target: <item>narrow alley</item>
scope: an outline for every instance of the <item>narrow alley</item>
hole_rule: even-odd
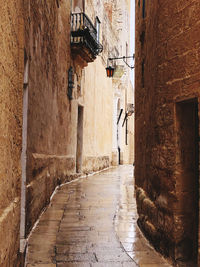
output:
[[[41,216],[37,225],[30,236],[28,243],[26,262],[26,267],[65,267],[72,266],[89,267],[93,266],[101,267],[112,266],[116,267],[120,266],[129,267],[165,267],[170,266],[148,243],[137,226],[137,216],[136,205],[134,195],[133,170],[133,166],[128,165],[115,167],[97,174],[76,180],[72,182],[59,187],[54,195],[48,208]]]
[[[200,267],[200,63],[200,0],[170,0],[166,1],[128,0],[16,0],[12,1],[0,1],[0,122],[0,267],[65,267],[69,266],[104,267],[168,267]]]

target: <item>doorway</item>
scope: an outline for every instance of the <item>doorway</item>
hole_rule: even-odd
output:
[[[77,128],[77,141],[76,158],[76,171],[77,173],[81,173],[82,169],[82,158],[83,142],[83,108],[82,106],[78,106],[78,111]]]
[[[194,263],[196,267],[198,256],[198,239],[199,217],[199,129],[198,106],[198,99],[194,98],[186,101],[179,102],[176,104],[177,126],[177,142],[178,148],[177,155],[177,173],[179,173],[177,179],[177,194],[179,201],[177,212],[181,219],[184,227],[184,237],[182,241],[178,245],[178,251],[181,247],[181,253],[179,250],[177,257],[178,260]]]

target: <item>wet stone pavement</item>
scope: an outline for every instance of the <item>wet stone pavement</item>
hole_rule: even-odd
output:
[[[67,184],[60,187],[52,199],[51,203],[47,209],[42,215],[37,225],[29,239],[26,258],[26,267],[86,267],[116,267],[120,266],[125,267],[164,267],[171,266],[157,253],[151,247],[145,239],[137,226],[137,218],[136,205],[134,197],[133,170],[133,166],[119,166],[89,177],[81,179]]]

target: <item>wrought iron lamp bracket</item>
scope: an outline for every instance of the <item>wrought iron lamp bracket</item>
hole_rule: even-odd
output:
[[[107,65],[108,67],[108,63],[109,61],[118,60],[123,60],[124,62],[129,68],[134,69],[135,67],[136,66],[131,66],[130,63],[129,65],[125,59],[130,58],[132,58],[134,61],[135,55],[134,53],[133,56],[126,56],[128,57],[124,56],[122,57],[118,57],[108,58],[107,61]]]

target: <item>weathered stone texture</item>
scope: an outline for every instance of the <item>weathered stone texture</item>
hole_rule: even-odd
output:
[[[161,252],[175,261],[195,261],[197,250],[196,240],[197,236],[197,215],[198,187],[198,162],[198,148],[197,133],[199,128],[198,123],[198,112],[200,95],[199,62],[199,48],[200,42],[199,19],[200,5],[199,1],[173,1],[168,1],[136,1],[136,88],[135,95],[136,109],[135,132],[136,136],[135,141],[136,146],[135,169],[138,211],[140,216],[139,224],[148,237]],[[190,134],[196,126],[196,132]],[[143,10],[144,2],[146,3]]]
[[[110,166],[110,161],[108,156],[103,156],[105,157],[88,157],[84,158],[83,163],[83,172],[86,173],[90,173],[96,171],[94,172],[102,170]]]
[[[13,266],[17,266],[18,259],[19,239],[19,231],[20,199],[21,171],[20,163],[21,149],[22,108],[22,91],[23,83],[22,79],[23,59],[23,21],[21,11],[21,1],[15,1],[7,2],[1,1],[0,6],[1,13],[0,20],[0,88],[1,92],[0,99],[0,152],[1,156],[0,167],[0,266],[8,267]]]
[[[55,1],[29,1],[25,6],[25,47],[29,63],[29,76],[28,89],[29,93],[28,106],[28,141],[27,154],[28,158],[27,173],[27,228],[27,232],[30,230],[43,208],[48,202],[51,195],[56,185],[66,180],[68,174],[74,172],[75,163],[72,154],[75,148],[75,142],[72,138],[75,125],[71,123],[71,108],[73,110],[67,96],[68,80],[68,71],[70,64],[70,1],[59,1],[59,9]]]

